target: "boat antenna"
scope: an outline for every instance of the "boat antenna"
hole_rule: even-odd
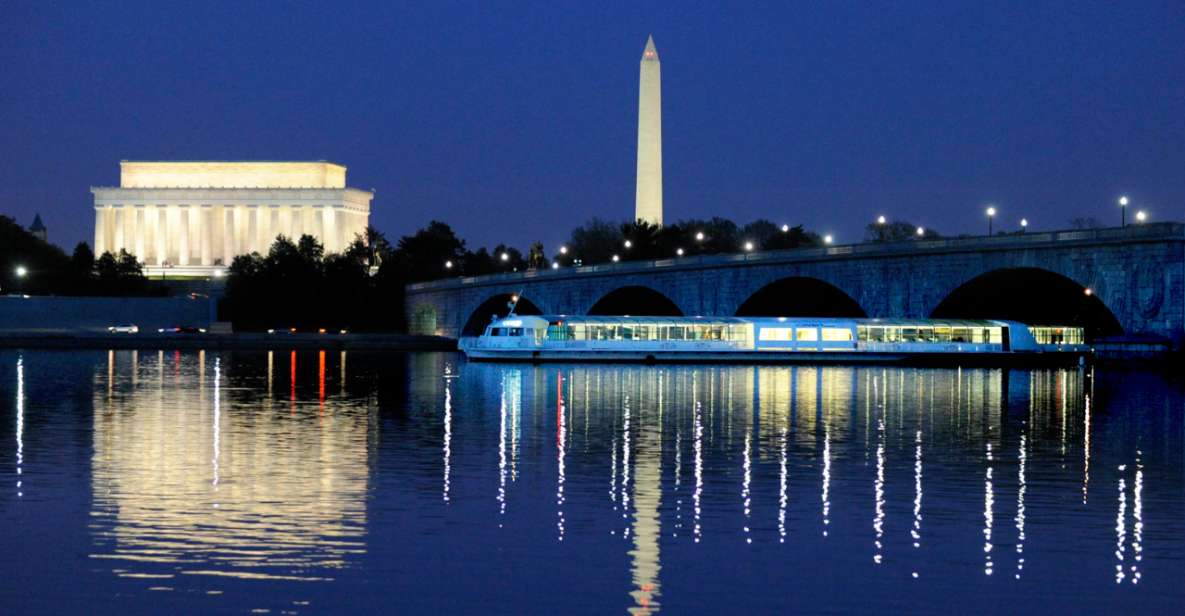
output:
[[[512,294],[511,299],[507,304],[509,310],[508,317],[515,316],[515,310],[520,299],[522,295],[521,289],[519,292]]]

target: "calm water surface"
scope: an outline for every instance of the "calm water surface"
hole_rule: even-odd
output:
[[[489,365],[467,363],[455,354],[371,355],[335,352],[4,352],[0,356],[0,601],[5,613],[342,613],[372,611],[499,613],[891,612],[928,613],[1180,613],[1185,595],[1185,397],[1180,383],[1157,373],[859,367]]]

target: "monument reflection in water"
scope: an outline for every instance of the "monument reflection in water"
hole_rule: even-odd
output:
[[[984,611],[1169,610],[1180,601],[1185,558],[1185,488],[1182,484],[1182,396],[1178,386],[1146,373],[1103,374],[1071,370],[926,369],[875,367],[489,365],[466,363],[454,354],[358,355],[338,353],[0,353],[15,382],[11,448],[16,495],[0,507],[0,521],[60,520],[41,485],[76,486],[78,468],[39,466],[49,451],[70,446],[46,425],[55,394],[30,377],[30,366],[54,365],[92,378],[89,424],[69,429],[91,436],[88,493],[87,546],[74,545],[69,534],[44,546],[69,568],[92,572],[85,584],[58,589],[63,607],[82,599],[109,609],[368,611],[386,606],[419,611],[686,611],[775,610],[948,612],[951,604]],[[0,596],[15,596],[10,581]]]
[[[96,378],[94,407],[93,510],[91,527],[96,542],[92,558],[113,560],[119,576],[168,580],[180,575],[224,576],[253,579],[323,580],[352,556],[364,552],[370,448],[368,442],[371,415],[366,406],[338,400],[326,413],[324,389],[326,353],[319,353],[320,387],[317,400],[296,400],[295,353],[267,353],[267,388],[238,387],[223,371],[222,357],[200,353],[161,352],[117,354],[128,364],[118,366],[115,352],[108,353],[106,374]],[[290,376],[285,397],[274,395],[277,355]]]

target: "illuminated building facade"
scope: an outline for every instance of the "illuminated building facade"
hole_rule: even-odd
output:
[[[144,265],[145,274],[208,275],[230,264],[236,255],[258,252],[264,255],[279,234],[295,239],[305,234],[318,238],[328,252],[340,252],[367,229],[373,192],[347,187],[345,166],[327,162],[146,162],[122,161],[119,187],[93,187],[95,215],[95,253],[129,251]]]

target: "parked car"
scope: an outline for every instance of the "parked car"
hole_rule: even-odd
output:
[[[173,326],[171,327],[158,329],[158,333],[180,333],[187,334],[206,333],[207,329],[194,326]]]
[[[139,327],[134,324],[127,324],[125,325],[114,325],[107,328],[109,333],[118,333],[135,334],[139,332]]]

